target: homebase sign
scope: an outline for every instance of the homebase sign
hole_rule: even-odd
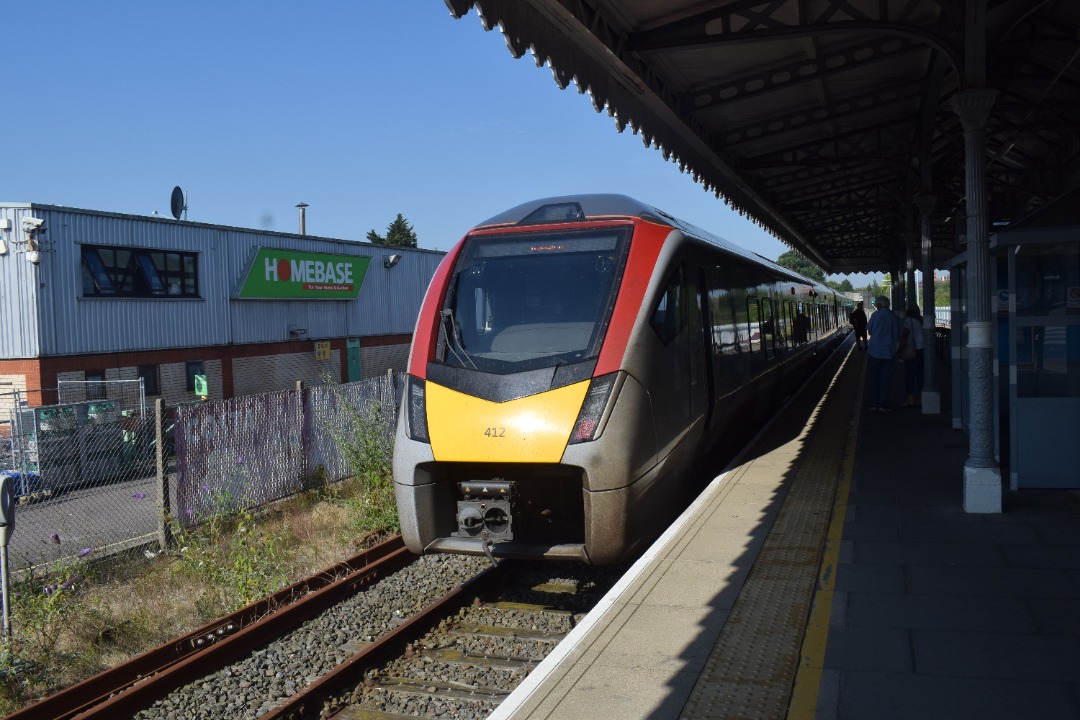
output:
[[[241,299],[284,299],[347,300],[356,298],[370,262],[370,257],[362,257],[304,252],[260,247],[257,252],[240,289],[237,297]]]

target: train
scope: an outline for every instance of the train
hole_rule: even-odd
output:
[[[574,560],[599,565],[620,563],[640,552],[674,520],[703,484],[692,480],[703,459],[744,442],[844,339],[851,302],[844,295],[630,197],[596,194],[539,199],[508,210],[469,230],[440,263],[423,300],[410,352],[393,452],[394,489],[404,543],[415,553],[447,552],[500,557]]]

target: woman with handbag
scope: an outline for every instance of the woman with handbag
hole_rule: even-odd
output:
[[[920,404],[920,397],[924,376],[922,318],[918,305],[910,302],[906,307],[905,318],[902,324],[898,353],[905,366],[905,386],[906,398],[900,407],[914,407]]]

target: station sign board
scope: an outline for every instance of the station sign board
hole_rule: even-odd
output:
[[[370,262],[370,257],[319,253],[260,247],[257,252],[241,284],[237,297],[241,299],[296,299],[319,300],[351,300],[357,297]]]

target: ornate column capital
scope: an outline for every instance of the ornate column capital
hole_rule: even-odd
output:
[[[952,109],[958,116],[965,132],[980,130],[985,128],[987,119],[999,93],[997,89],[979,88],[958,91],[954,95],[951,102]]]

